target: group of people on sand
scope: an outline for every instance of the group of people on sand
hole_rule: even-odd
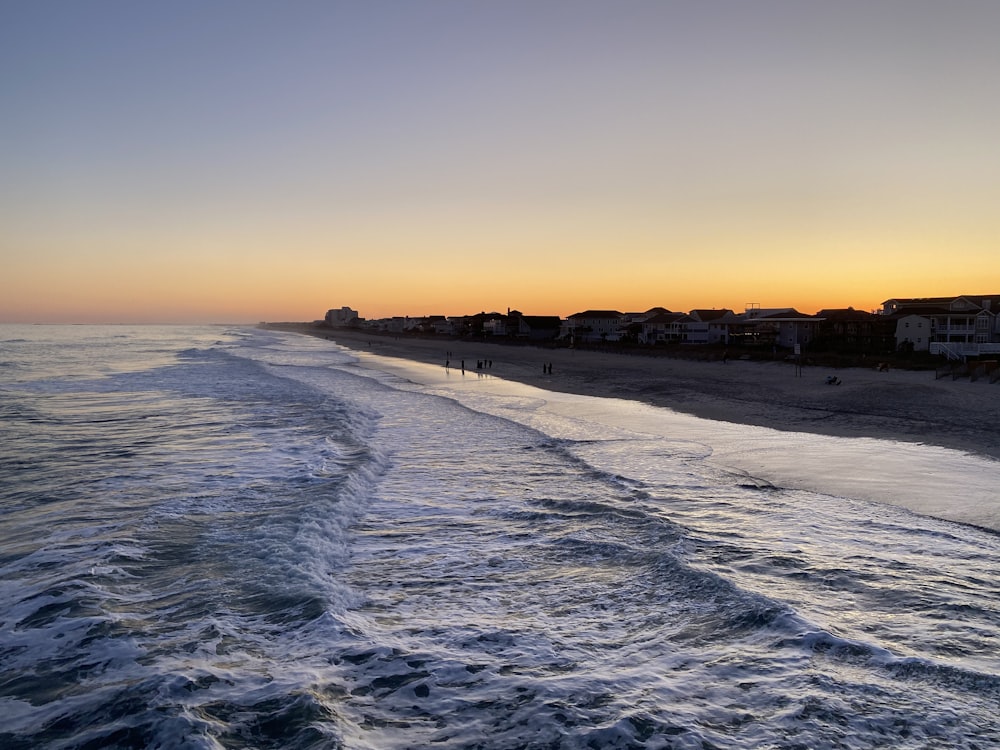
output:
[[[483,359],[481,360],[477,360],[476,366],[476,370],[479,371],[492,368],[493,362],[491,359]],[[446,353],[445,369],[450,369],[451,365],[451,353],[450,351]],[[466,369],[464,358],[460,362],[460,368],[463,374]]]
[[[476,362],[476,370],[480,372],[485,369],[491,369],[493,365],[493,359],[483,359]],[[446,360],[444,365],[445,369],[451,369],[452,351],[446,351]],[[543,374],[552,374],[553,370],[553,363],[543,363]],[[464,375],[466,369],[465,360],[461,359],[460,364],[461,371]]]

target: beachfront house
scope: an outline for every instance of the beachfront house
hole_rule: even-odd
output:
[[[413,328],[423,334],[444,335],[455,335],[455,330],[453,324],[445,315],[429,315],[416,321]]]
[[[504,316],[493,318],[485,319],[482,326],[483,334],[495,337],[504,337],[508,335],[508,318]]]
[[[504,335],[506,331],[506,316],[498,312],[486,313],[485,311],[477,314],[453,317],[449,319],[455,328],[457,335],[465,337],[473,337],[478,338],[491,335]],[[500,330],[504,333],[496,333]]]
[[[982,354],[1000,353],[1000,295],[962,295],[953,297],[915,298],[893,298],[883,302],[882,315],[896,322],[896,348],[941,354],[954,359]]]
[[[665,307],[654,307],[642,312],[625,312],[622,317],[619,340],[626,343],[637,344],[643,344],[647,343],[645,335],[645,325],[647,321],[661,314],[670,313]]]
[[[815,343],[819,348],[830,351],[858,353],[886,353],[895,350],[895,324],[883,316],[849,307],[840,309],[823,309],[816,314],[821,320],[819,324]]]
[[[566,330],[564,335],[568,335],[572,342],[589,343],[611,341],[618,341],[620,337],[624,319],[624,314],[614,310],[587,310],[569,316],[566,321]]]
[[[559,336],[562,323],[560,316],[531,316],[518,314],[515,319],[516,325],[515,335],[520,338],[536,341],[553,340]]]
[[[508,337],[536,341],[551,340],[559,337],[562,321],[558,316],[535,316],[525,315],[517,310],[509,310],[506,316],[499,315],[488,317],[483,321],[483,333],[497,337]]]
[[[686,313],[664,311],[653,316],[643,322],[640,337],[642,343],[654,345],[677,344],[687,342],[687,324],[691,319]]]
[[[412,319],[407,316],[395,316],[384,320],[385,326],[383,330],[391,333],[398,334],[402,333],[410,329],[411,325]]]
[[[696,309],[689,312],[686,324],[687,334],[686,339],[687,343],[698,344],[728,344],[730,336],[730,326],[738,324],[740,320],[731,309]]]
[[[628,344],[638,344],[645,343],[643,328],[644,323],[651,318],[659,314],[670,312],[663,307],[655,307],[646,311],[638,312],[626,312],[622,314],[622,318],[619,330],[619,341]]]
[[[792,308],[762,309],[758,307],[748,307],[744,314],[739,317],[739,322],[730,326],[730,339],[736,343],[749,346],[770,346],[774,348],[791,349],[807,345],[813,341],[822,319],[817,316],[803,314]]]

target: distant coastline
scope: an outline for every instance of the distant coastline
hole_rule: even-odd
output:
[[[451,365],[458,368],[464,359],[467,372],[475,372],[477,362],[492,362],[489,374],[550,390],[639,401],[709,419],[841,437],[866,437],[929,444],[1000,459],[1000,384],[936,378],[933,371],[878,371],[874,366],[866,368],[797,367],[789,362],[699,361],[667,357],[644,357],[596,351],[466,341],[458,339],[376,335],[345,328],[318,327],[308,323],[265,324],[266,328],[326,338],[352,350],[444,366],[450,352]],[[824,379],[835,373],[841,385],[827,385]]]

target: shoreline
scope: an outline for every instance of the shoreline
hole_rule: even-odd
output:
[[[491,375],[552,391],[638,401],[707,419],[838,437],[865,437],[933,445],[1000,460],[1000,385],[965,380],[935,379],[933,372],[852,368],[836,370],[841,385],[826,385],[824,379],[835,371],[814,365],[801,368],[801,376],[789,363],[731,360],[726,363],[496,343],[375,336],[359,331],[319,328],[309,325],[275,324],[264,328],[324,338],[356,351],[444,366],[449,351],[454,369],[465,359],[466,372],[475,373],[477,361],[493,362],[485,371]]]

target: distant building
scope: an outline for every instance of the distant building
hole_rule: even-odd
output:
[[[485,313],[485,311],[477,314],[462,316],[460,320],[453,321],[459,335],[479,338],[485,335],[505,335],[506,329],[506,316],[498,312]]]
[[[411,329],[412,319],[407,316],[394,316],[385,320],[385,330],[391,333],[398,334],[403,333]]]
[[[558,316],[535,316],[525,315],[517,310],[510,310],[507,315],[501,315],[497,313],[483,315],[482,327],[483,333],[496,337],[505,337],[525,339],[537,341],[554,339],[558,337],[560,333],[562,322]]]
[[[355,325],[360,321],[357,311],[345,306],[338,309],[332,309],[327,311],[324,319],[327,324],[333,326],[346,326]]]
[[[453,323],[444,315],[431,315],[415,321],[413,328],[424,334],[447,335],[453,335],[455,331]]]

